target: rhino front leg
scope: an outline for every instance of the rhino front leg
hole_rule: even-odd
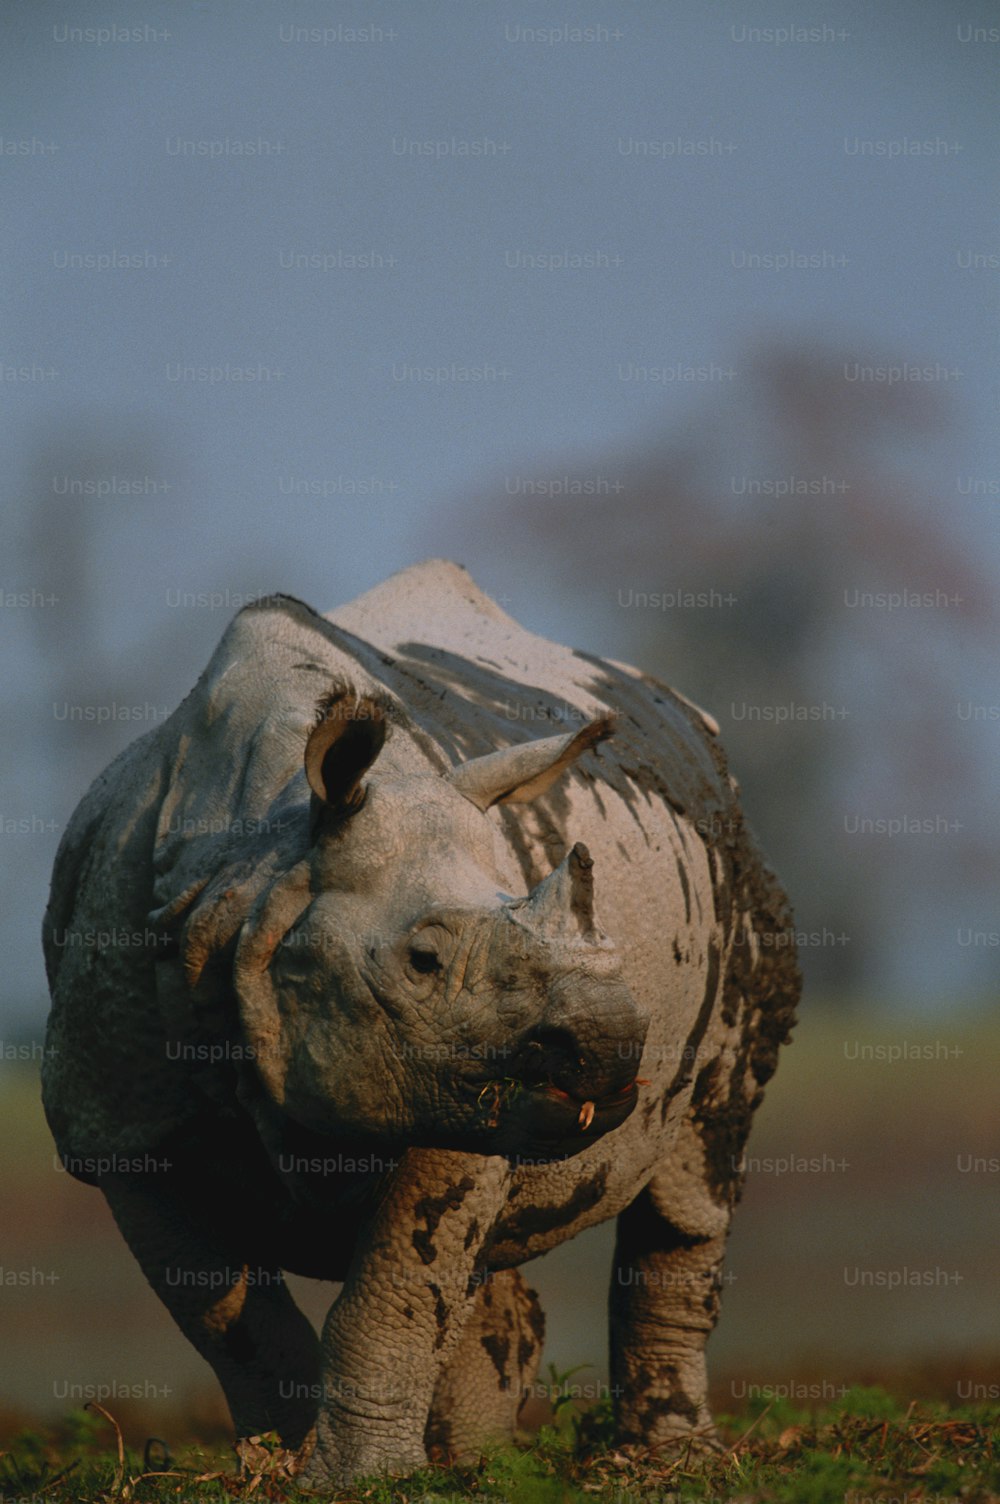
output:
[[[248,1251],[211,1230],[164,1175],[162,1183],[120,1177],[100,1183],[117,1224],[153,1288],[189,1340],[214,1369],[226,1396],[238,1439],[275,1429],[289,1449],[299,1448],[314,1423],[320,1390],[319,1345],[311,1324],[295,1304],[279,1269],[261,1267],[248,1257]]]
[[[467,1319],[460,1339],[437,1382],[425,1440],[429,1454],[437,1461],[470,1459],[491,1445],[513,1439],[518,1413],[537,1374],[544,1336],[544,1317],[536,1295],[515,1269],[493,1273],[480,1284],[474,1308]]]
[[[406,1473],[426,1464],[425,1436],[439,1374],[462,1339],[463,1327],[476,1302],[478,1261],[486,1239],[504,1203],[511,1174],[507,1161],[449,1151],[407,1150],[377,1213],[361,1238],[341,1294],[328,1315],[322,1338],[322,1397],[313,1447],[298,1480],[308,1488],[338,1487],[366,1474]]]
[[[610,1300],[610,1342],[611,1376],[620,1440],[655,1449],[682,1441],[698,1440],[709,1446],[717,1445],[712,1417],[708,1408],[705,1345],[718,1317],[724,1255],[730,1208],[712,1203],[694,1175],[674,1170],[668,1183],[653,1181],[619,1217]]]

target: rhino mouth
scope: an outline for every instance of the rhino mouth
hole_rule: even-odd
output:
[[[515,1144],[520,1152],[525,1143],[542,1145],[548,1153],[571,1154],[624,1123],[634,1109],[638,1098],[638,1081],[634,1078],[617,1088],[597,1094],[568,1090],[550,1081],[505,1079],[483,1082],[477,1094],[477,1107],[483,1126],[494,1134],[497,1149],[502,1153]]]
[[[641,1083],[636,1074],[646,1029],[634,1038],[635,1031],[593,1041],[580,1037],[578,1030],[544,1023],[503,1052],[503,1065],[488,1076],[482,1068],[464,1083],[473,1091],[476,1136],[488,1140],[488,1152],[563,1158],[577,1153],[624,1122],[635,1108]]]
[[[634,1108],[638,1095],[638,1083],[634,1078],[622,1087],[593,1097],[581,1097],[552,1083],[535,1084],[528,1089],[536,1099],[535,1106],[537,1115],[550,1121],[554,1132],[560,1137],[565,1137],[567,1126],[581,1136],[598,1135],[618,1125],[626,1119]]]

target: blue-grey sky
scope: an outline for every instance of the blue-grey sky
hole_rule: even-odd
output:
[[[2,51],[2,397],[8,456],[3,588],[32,601],[3,611],[10,703],[3,817],[33,824],[5,834],[8,1002],[19,1015],[38,1014],[43,983],[35,929],[58,833],[88,777],[141,727],[78,728],[85,749],[61,779],[48,703],[81,645],[73,589],[50,607],[33,600],[50,587],[41,537],[81,536],[94,599],[88,630],[107,664],[128,665],[130,695],[142,681],[142,654],[159,703],[173,704],[196,677],[231,611],[177,604],[196,592],[288,590],[325,609],[427,553],[454,554],[454,509],[510,472],[556,468],[643,446],[698,419],[707,394],[737,387],[751,348],[782,340],[933,368],[951,423],[919,457],[921,486],[938,492],[956,533],[996,570],[996,499],[958,495],[956,476],[997,483],[996,8],[983,3],[710,4],[689,0],[498,1],[241,0],[73,4],[7,0]],[[518,537],[503,557],[463,535],[459,556],[528,626],[614,654],[621,644],[590,639],[585,605],[542,588]],[[73,495],[71,480],[117,478],[140,494]]]

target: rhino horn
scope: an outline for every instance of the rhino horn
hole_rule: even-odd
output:
[[[561,774],[587,750],[613,733],[615,721],[612,715],[603,715],[588,723],[575,733],[521,743],[471,760],[454,768],[448,776],[453,786],[483,812],[497,803],[529,803],[548,790]]]
[[[586,846],[577,841],[560,865],[540,882],[519,908],[518,920],[545,939],[572,943],[584,939],[600,939],[594,913],[593,861]]]

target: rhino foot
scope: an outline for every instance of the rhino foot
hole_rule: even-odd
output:
[[[384,1418],[378,1424],[371,1414],[364,1415],[335,1409],[320,1414],[315,1427],[299,1448],[294,1465],[294,1486],[304,1492],[329,1495],[330,1490],[349,1486],[362,1477],[404,1476],[426,1467],[428,1459],[419,1431],[410,1416],[395,1416],[395,1425]]]
[[[405,1476],[427,1466],[427,1457],[423,1446],[380,1444],[370,1437],[349,1438],[339,1437],[337,1443],[315,1444],[307,1458],[300,1451],[300,1462],[294,1477],[295,1487],[304,1493],[329,1494],[331,1489],[348,1487],[359,1478],[369,1476]]]
[[[718,1435],[711,1417],[707,1411],[692,1423],[679,1416],[666,1416],[638,1441],[632,1441],[631,1448],[627,1442],[624,1448],[659,1454],[689,1449],[693,1454],[718,1456],[726,1451],[726,1447]]]

